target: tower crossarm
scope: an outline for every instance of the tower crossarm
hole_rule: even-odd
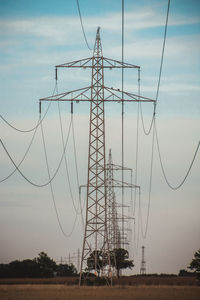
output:
[[[51,96],[39,99],[41,100],[39,101],[91,101],[91,86],[88,87],[82,88],[81,88],[74,90],[62,93],[61,93]]]
[[[91,90],[94,86],[90,86],[82,88],[81,88],[67,92],[58,94],[56,95],[43,98],[40,99],[40,101],[73,101],[80,102],[78,101],[86,102],[86,101],[90,102],[95,101],[91,96]],[[155,102],[155,100],[145,97],[141,96],[128,92],[124,91],[123,94],[123,100],[122,97],[122,91],[119,89],[112,88],[106,87],[104,85],[104,96],[102,100],[106,103],[107,102]]]
[[[105,93],[105,97],[104,99],[107,103],[108,101],[113,102],[149,102],[155,102],[155,100],[149,98],[134,94],[129,92],[123,91],[123,100],[122,97],[122,91],[119,89],[118,89],[111,87],[111,88],[104,86]]]
[[[131,183],[124,182],[114,179],[113,180],[113,186],[117,188],[123,188],[121,187],[126,188],[136,188],[140,189],[140,186],[135,185]]]
[[[56,74],[58,68],[84,68],[82,69],[90,68],[94,68],[92,61],[94,57],[90,57],[88,58],[82,59],[57,65],[55,66],[56,70]],[[128,63],[123,62],[116,60],[104,57],[101,57],[103,64],[101,67],[102,68],[112,69],[115,68],[135,68],[139,69],[141,67],[139,66]],[[57,74],[56,75],[57,77]]]
[[[132,168],[125,167],[119,166],[121,165],[112,164],[112,166],[113,170],[117,171],[119,170],[122,171],[120,170],[128,171],[132,171]]]
[[[123,181],[123,185],[121,181],[120,181],[113,179],[112,181],[112,185],[111,183],[110,187],[115,188],[136,188],[140,189],[140,186],[139,186],[132,184],[124,182]],[[85,188],[89,186],[86,183],[85,185],[82,185],[78,188],[82,189],[80,188]],[[94,184],[90,183],[89,185],[90,187],[94,187],[95,183]],[[100,187],[100,184],[99,185]]]

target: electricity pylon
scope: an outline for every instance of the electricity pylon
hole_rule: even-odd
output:
[[[94,48],[93,56],[88,58],[62,64],[56,66],[55,73],[56,81],[58,78],[58,68],[88,68],[92,70],[91,79],[91,85],[84,88],[80,88],[75,90],[40,99],[40,105],[42,101],[68,101],[72,103],[81,101],[84,102],[90,101],[89,145],[88,162],[87,196],[86,203],[86,215],[85,230],[83,242],[82,255],[80,273],[80,283],[84,282],[84,277],[88,270],[93,269],[96,274],[101,270],[101,274],[108,276],[110,272],[109,245],[107,227],[107,201],[106,182],[105,159],[105,133],[104,104],[107,102],[150,102],[154,102],[154,100],[131,93],[108,87],[104,85],[104,69],[129,68],[140,69],[139,66],[134,65],[103,57],[100,35],[100,28],[98,26]],[[99,261],[99,253],[101,253],[101,264]]]
[[[118,220],[118,214],[117,207],[116,198],[114,190],[114,181],[113,172],[114,168],[112,158],[111,148],[109,151],[109,155],[108,162],[106,165],[106,175],[107,195],[107,223],[108,237],[109,247],[110,251],[121,247],[121,237],[119,225]]]
[[[141,264],[140,273],[141,275],[145,275],[146,273],[146,264],[144,250],[145,252],[145,248],[146,247],[142,246],[142,255]]]

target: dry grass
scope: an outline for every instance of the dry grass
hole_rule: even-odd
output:
[[[178,286],[199,285],[200,283],[195,277],[191,277],[167,276],[139,276],[135,275],[137,276],[132,276],[122,277],[119,279],[113,278],[113,284],[116,285],[136,286],[139,285],[171,285]],[[80,277],[54,277],[52,278],[0,278],[0,285],[5,284],[54,284],[73,285],[78,284],[79,278]],[[90,280],[93,282],[94,278]]]
[[[52,300],[122,300],[158,300],[199,300],[200,292],[200,287],[196,286],[185,286],[187,287],[179,286],[126,286],[104,287],[80,287],[76,286],[54,285],[0,285],[0,300],[46,300],[44,299]]]

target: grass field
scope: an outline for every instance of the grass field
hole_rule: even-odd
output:
[[[195,277],[190,277],[170,276],[134,276],[121,277],[120,279],[113,278],[113,285],[124,285],[128,286],[149,285],[163,285],[168,286],[166,285],[182,286],[199,285],[200,283]],[[0,285],[15,284],[49,284],[78,285],[79,279],[79,277],[54,277],[50,278],[0,278]],[[94,278],[90,280],[93,282]]]
[[[91,300],[89,299],[98,300],[158,300],[200,300],[200,286],[129,286],[101,287],[80,287],[76,286],[54,285],[24,285],[0,285],[0,300],[42,300],[46,299],[51,300]]]

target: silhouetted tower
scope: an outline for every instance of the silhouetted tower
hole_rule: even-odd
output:
[[[154,100],[117,89],[108,87],[104,85],[104,69],[127,68],[135,68],[139,70],[139,66],[134,65],[103,57],[100,35],[100,29],[98,26],[93,54],[91,57],[55,66],[55,75],[56,81],[58,78],[58,68],[87,68],[91,69],[92,73],[91,85],[84,88],[80,88],[75,90],[40,99],[40,114],[41,112],[41,101],[67,101],[71,102],[71,112],[73,115],[73,102],[90,102],[89,146],[88,159],[88,169],[86,209],[86,218],[80,272],[80,284],[84,283],[85,275],[87,270],[93,271],[103,276],[109,276],[110,272],[109,251],[109,245],[107,227],[107,202],[106,179],[105,156],[105,133],[104,104],[107,102],[119,103],[120,102],[154,102]],[[99,255],[101,255],[101,264],[99,264]],[[122,231],[122,236],[124,235]]]
[[[146,266],[145,255],[144,250],[145,252],[145,248],[146,247],[142,246],[142,256],[141,263],[140,274],[142,275],[146,274]]]
[[[111,149],[109,151],[109,155],[108,162],[106,165],[106,172],[107,192],[107,220],[108,238],[110,251],[116,248],[120,248],[121,246],[120,230],[118,222],[118,216],[116,198],[114,190],[114,179],[113,174],[114,168],[113,170],[114,165],[113,165]]]
[[[87,206],[86,221],[85,234],[83,244],[81,267],[81,273],[86,268],[90,268],[89,264],[90,264],[89,259],[91,259],[93,266],[91,268],[98,272],[99,268],[101,268],[103,273],[103,266],[110,266],[109,255],[105,255],[109,252],[109,247],[107,231],[106,212],[106,187],[105,180],[106,182],[105,161],[105,135],[104,112],[104,87],[103,60],[102,49],[99,30],[101,29],[99,27],[97,31],[92,61],[92,75],[91,90],[90,115],[89,138],[88,172],[87,193]],[[99,253],[101,253],[102,264],[99,267]]]

